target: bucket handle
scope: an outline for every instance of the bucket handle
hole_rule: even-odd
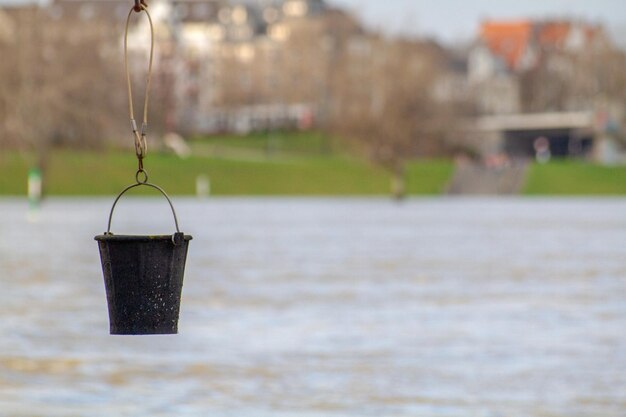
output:
[[[165,197],[171,209],[174,219],[177,234],[180,234],[180,231],[177,216],[173,204],[171,200],[165,191],[160,187],[156,185],[150,183],[144,182],[139,182],[125,188],[116,198],[111,209],[109,217],[107,230],[106,234],[109,235],[111,234],[111,227],[114,210],[118,202],[123,195],[130,190],[134,188],[142,186],[146,186],[157,190]]]

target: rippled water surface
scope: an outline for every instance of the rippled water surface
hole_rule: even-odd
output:
[[[111,200],[48,200],[36,222],[26,220],[25,201],[0,199],[0,417],[306,416],[564,416],[626,416],[626,200],[415,200],[399,205],[380,199],[273,199],[175,200],[183,231],[194,235],[188,258],[179,336],[137,337],[110,337],[100,260],[93,236],[103,232]],[[173,222],[162,200],[124,200],[113,222],[114,232],[173,233]]]

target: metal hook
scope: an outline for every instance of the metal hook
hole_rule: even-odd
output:
[[[138,13],[142,11],[143,8],[147,8],[148,6],[145,0],[134,0],[134,5],[133,10]]]

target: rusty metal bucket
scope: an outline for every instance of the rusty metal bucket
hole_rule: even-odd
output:
[[[156,185],[145,183],[139,183],[128,187],[119,194],[112,207],[109,218],[107,233],[94,237],[98,242],[104,277],[109,313],[111,335],[143,335],[174,334],[178,333],[178,323],[185,265],[189,242],[193,238],[180,232],[176,215],[172,202],[164,191]],[[173,214],[177,231],[173,235],[143,236],[115,235],[110,232],[113,213],[119,199],[129,190],[142,185],[157,189],[167,199]]]

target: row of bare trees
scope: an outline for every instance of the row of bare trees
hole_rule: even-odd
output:
[[[0,148],[10,147],[18,150],[28,161],[29,165],[45,172],[50,149],[55,146],[89,147],[100,146],[102,138],[112,138],[119,129],[113,128],[124,108],[124,95],[111,88],[112,85],[122,85],[118,47],[119,34],[112,31],[110,25],[87,23],[76,20],[51,18],[45,9],[34,6],[4,9],[12,24],[0,41],[0,128]]]
[[[393,193],[399,198],[406,193],[406,164],[415,158],[440,154],[445,146],[445,139],[452,131],[457,115],[450,104],[435,99],[434,89],[445,67],[438,49],[431,44],[406,40],[392,40],[375,37],[353,41],[348,46],[348,51],[339,58],[333,77],[333,115],[331,128],[341,136],[345,138],[373,163],[389,171],[393,179]]]
[[[435,90],[447,70],[444,50],[433,43],[417,40],[387,38],[365,30],[351,17],[337,11],[305,21],[286,22],[281,29],[290,35],[279,42],[259,42],[253,45],[226,45],[225,57],[220,60],[222,67],[217,73],[218,105],[228,106],[276,103],[288,104],[313,103],[318,110],[320,127],[344,141],[356,154],[389,171],[393,178],[394,192],[399,197],[405,193],[406,164],[418,156],[430,156],[441,153],[445,147],[445,139],[452,131],[459,114],[454,104],[436,99]],[[245,48],[250,46],[249,55],[245,55]]]
[[[252,44],[223,44],[216,50],[219,55],[212,63],[218,73],[215,106],[232,107],[255,104],[285,104],[312,103],[318,109],[322,127],[346,140],[355,152],[392,173],[397,195],[404,194],[405,163],[419,155],[431,155],[440,151],[442,140],[453,124],[454,115],[449,106],[434,99],[433,90],[445,66],[441,50],[428,42],[387,39],[364,30],[355,20],[339,11],[305,21],[287,22],[284,28],[290,35],[281,41],[263,41]],[[8,10],[14,25],[12,36],[0,39],[0,134],[0,145],[18,148],[34,165],[45,171],[48,152],[52,146],[93,147],[124,136],[126,103],[120,49],[120,26],[113,26],[105,20],[55,19],[43,7],[20,7]],[[167,122],[174,114],[172,94],[175,84],[174,75],[162,61],[157,67],[151,117],[158,129],[160,119],[166,120],[162,129],[172,129]],[[131,63],[133,68],[144,70],[143,57],[139,56]],[[135,96],[142,98],[140,88]]]
[[[575,51],[545,47],[539,51],[538,64],[520,74],[521,107],[523,111],[530,112],[585,110],[594,105],[599,105],[598,101],[623,103],[626,98],[626,54],[607,39],[597,45]]]

